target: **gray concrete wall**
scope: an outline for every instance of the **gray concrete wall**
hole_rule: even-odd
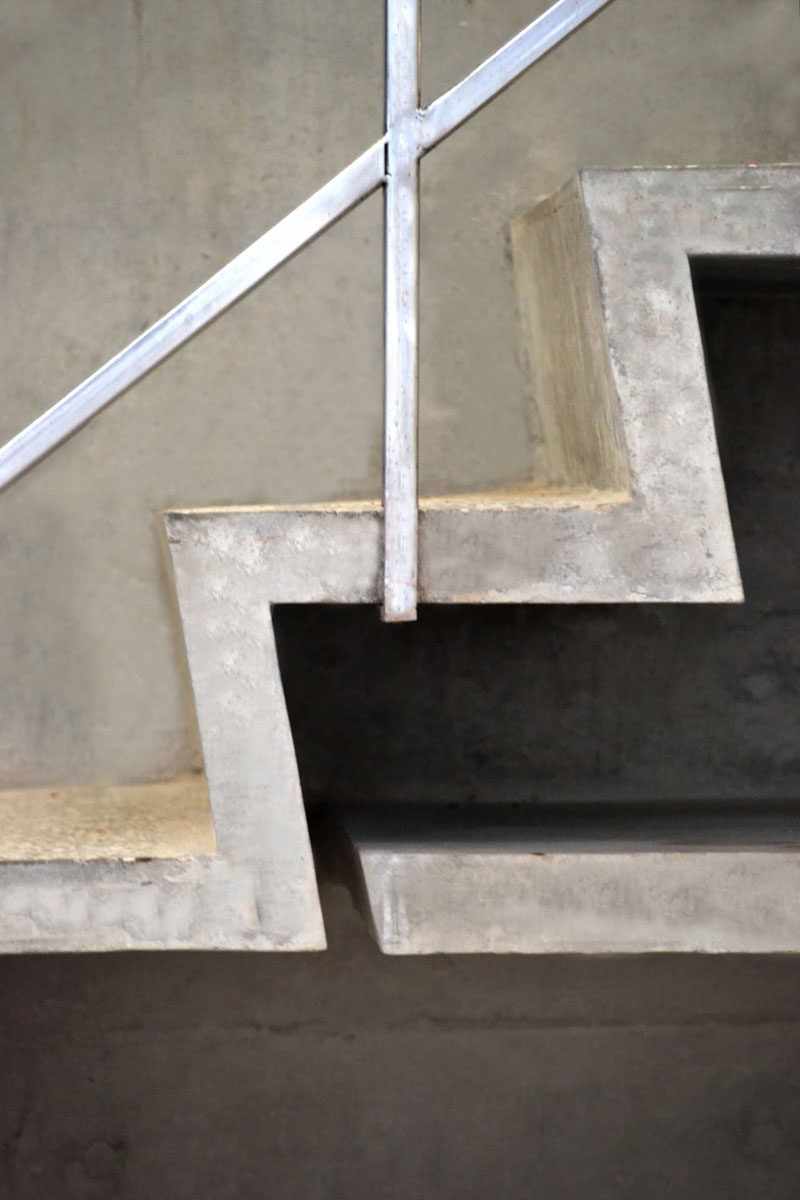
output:
[[[540,959],[478,957],[396,960],[381,957],[338,889],[324,892],[331,947],[326,955],[179,955],[9,959],[1,964],[3,1022],[0,1088],[0,1195],[11,1200],[356,1200],[484,1200],[488,1197],[552,1200],[794,1200],[800,1188],[800,1036],[797,965],[793,960],[720,958]]]
[[[218,1200],[524,1196],[583,1199],[794,1200],[800,1186],[800,964],[793,959],[381,959],[340,887],[322,888],[330,950],[321,956],[159,955],[0,959],[0,1200]],[[278,620],[290,707],[309,799],[430,800],[796,796],[798,783],[797,594],[797,302],[737,296],[705,306],[728,482],[749,604],[742,610],[593,609],[424,614],[418,629],[382,631],[372,614],[283,611]],[[354,154],[379,129],[380,7],[347,0],[329,11],[307,4],[123,4],[5,0],[0,4],[4,397],[0,435],[9,434]],[[0,770],[3,784],[156,778],[198,763],[194,727],[152,515],[167,504],[300,500],[375,494],[379,477],[379,206],[372,203],[345,223],[1,500]],[[423,458],[427,490],[480,485],[536,472],[536,440],[521,372],[504,232],[508,219],[583,163],[733,162],[797,158],[798,18],[795,0],[621,0],[425,164]],[[449,83],[531,16],[526,2],[448,2],[425,11],[425,94]]]
[[[364,148],[381,127],[382,5],[349,0],[324,8],[305,1],[197,0],[188,14],[166,0],[97,3],[91,0],[0,0],[0,249],[3,266],[0,439],[11,435]],[[381,432],[380,201],[373,198],[0,500],[0,603],[6,635],[0,644],[0,787],[167,778],[200,763],[173,609],[157,541],[155,513],[169,505],[303,501],[378,494]],[[619,0],[426,160],[423,170],[422,482],[428,493],[512,481],[537,473],[537,432],[526,394],[506,240],[508,221],[583,165],[769,162],[798,158],[797,8],[793,0]],[[524,0],[445,0],[424,12],[423,90],[430,99],[521,27],[542,4]]]

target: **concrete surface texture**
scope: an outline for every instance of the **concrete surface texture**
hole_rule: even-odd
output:
[[[662,809],[611,807],[553,810],[528,805],[524,808],[448,808],[350,809],[335,815],[350,888],[383,953],[405,955],[448,953],[598,954],[659,952],[746,953],[796,952],[800,947],[797,889],[800,882],[800,821],[796,807],[758,813],[698,806]]]
[[[137,955],[0,959],[3,1065],[0,1075],[0,1195],[19,1200],[216,1200],[524,1196],[603,1200],[794,1200],[800,1188],[800,964],[793,958],[536,959],[382,959],[339,887],[322,892],[330,947],[327,955]],[[281,609],[275,623],[303,781],[315,804],[330,796],[394,799],[696,797],[796,796],[800,778],[797,685],[797,304],[740,297],[704,300],[708,352],[726,376],[723,459],[748,604],[742,609],[533,609],[427,614],[416,632],[380,630],[374,612]],[[8,435],[362,148],[380,127],[380,7],[351,0],[325,9],[305,3],[168,5],[4,0],[2,90],[4,299],[2,428]],[[168,777],[199,761],[177,630],[151,515],[171,505],[297,501],[377,494],[380,377],[378,205],[360,210],[254,297],[1,500],[3,716],[0,737],[3,784]],[[423,443],[426,489],[456,490],[535,475],[537,442],[518,354],[510,269],[503,256],[508,221],[584,164],[797,160],[797,10],[794,0],[619,0],[425,165]],[[531,17],[527,2],[448,2],[425,9],[424,92],[435,95]]]
[[[0,726],[0,786],[132,782],[176,776],[199,765],[199,748],[157,533],[156,512],[170,506],[324,500],[378,495],[381,433],[380,204],[375,197],[1,499],[3,638],[0,677],[8,681]],[[4,292],[0,437],[12,434],[372,141],[382,126],[382,5],[346,0],[329,12],[311,4],[198,3],[190,21],[164,0],[101,7],[89,0],[4,0],[0,115]],[[529,398],[506,243],[509,221],[584,165],[781,162],[797,157],[796,5],[790,0],[679,0],[669,8],[650,0],[619,0],[431,156],[423,166],[422,453],[424,491],[438,493],[537,478],[540,434]],[[532,17],[529,0],[451,0],[425,8],[422,75],[425,97],[435,96]]]
[[[176,781],[148,786],[74,790],[28,789],[0,792],[0,861],[9,862],[66,859],[83,861],[112,858],[175,858],[213,853],[215,846],[214,830],[205,779],[194,774]]]
[[[795,801],[800,790],[798,663],[798,565],[800,561],[800,495],[798,473],[800,363],[794,346],[800,311],[798,295],[720,284],[712,278],[699,287],[705,338],[716,399],[718,435],[746,600],[742,606],[540,606],[423,608],[415,629],[383,629],[366,608],[284,606],[273,611],[284,685],[307,803],[427,804],[698,800]]]
[[[795,169],[586,172],[514,225],[515,268],[530,338],[539,412],[550,410],[543,444],[550,472],[541,490],[517,499],[466,496],[448,508],[427,501],[419,524],[422,601],[737,600],[741,594],[717,449],[689,258],[723,263],[732,279],[735,254],[772,285],[789,286],[775,268],[800,246],[800,174]],[[271,903],[256,904],[260,936],[245,930],[254,948],[314,948],[322,943],[306,830],[269,609],[275,603],[374,604],[379,598],[380,515],[372,504],[302,509],[263,506],[196,509],[168,513],[167,528],[214,810],[229,842],[228,856],[254,841],[232,834],[237,821],[262,830],[261,868]],[[354,840],[378,944],[393,954],[456,951],[785,950],[800,947],[793,901],[798,864],[792,852],[777,856],[633,854],[531,856],[511,848],[474,855],[447,850],[413,853],[403,844],[366,848]],[[540,503],[553,486],[564,506]],[[216,944],[211,931],[197,931],[198,944]],[[62,946],[75,948],[71,928]],[[589,488],[591,500],[574,503]]]
[[[488,1196],[653,1200],[794,1200],[800,1187],[800,1036],[796,960],[679,957],[615,959],[448,957],[410,960],[382,957],[337,887],[323,892],[331,950],[325,955],[138,955],[3,959],[3,1070],[0,1079],[0,1195],[18,1200],[263,1200],[354,1198],[484,1200]]]

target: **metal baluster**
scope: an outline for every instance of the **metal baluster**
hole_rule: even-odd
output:
[[[416,616],[417,579],[418,505],[417,493],[418,367],[419,125],[419,25],[417,0],[387,0],[386,79],[385,281],[384,568],[383,618],[390,621],[414,620]]]
[[[37,463],[381,184],[386,187],[385,420],[384,501],[384,619],[394,621],[415,619],[417,597],[417,507],[419,159],[611,0],[559,0],[468,76],[425,109],[419,110],[419,0],[387,0],[386,135],[107,363],[0,448],[0,491]]]

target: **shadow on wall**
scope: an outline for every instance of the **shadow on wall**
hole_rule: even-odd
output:
[[[284,682],[306,800],[311,807],[330,801],[448,803],[794,798],[800,790],[800,377],[797,331],[800,326],[800,282],[785,271],[759,276],[743,272],[738,264],[695,264],[695,284],[717,417],[719,443],[746,597],[745,606],[515,606],[422,608],[418,625],[381,627],[370,608],[299,606],[276,609],[275,624]]]

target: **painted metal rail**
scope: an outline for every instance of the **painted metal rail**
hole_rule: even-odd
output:
[[[416,613],[417,583],[418,470],[417,458],[418,396],[419,159],[611,0],[558,0],[519,34],[426,109],[419,108],[419,0],[386,0],[386,135],[136,339],[0,448],[0,491],[16,480],[317,236],[381,185],[385,192],[385,272],[384,620],[414,620]]]

